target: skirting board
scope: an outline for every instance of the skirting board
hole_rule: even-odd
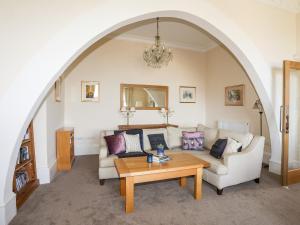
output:
[[[37,167],[37,176],[39,180],[40,184],[46,184],[51,182],[54,178],[56,174],[57,169],[56,168],[57,164],[56,160],[55,160],[50,167]]]
[[[271,160],[269,162],[269,172],[279,175],[281,174],[281,164],[280,162],[276,162]]]
[[[269,163],[269,172],[276,173],[274,174],[281,175],[281,162],[275,161],[270,160]],[[293,161],[289,163],[295,168],[300,168],[300,164],[299,161]]]
[[[16,205],[16,195],[13,193],[12,193],[9,200],[4,204],[2,205],[0,205],[0,225],[5,225],[9,224],[9,223],[15,216],[17,212]]]

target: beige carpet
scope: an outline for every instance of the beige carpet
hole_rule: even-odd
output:
[[[77,157],[72,171],[65,173],[59,173],[52,183],[40,186],[20,209],[17,216],[12,220],[11,225],[109,225],[115,224],[122,225],[128,224],[137,225],[146,224],[150,225],[163,224],[186,225],[190,224],[215,225],[219,224],[226,225],[295,225],[300,224],[300,184],[290,186],[289,190],[282,188],[279,184],[277,177],[272,176],[264,169],[260,184],[249,182],[225,189],[222,196],[216,195],[215,188],[206,183],[203,184],[203,200],[195,201],[193,197],[193,179],[188,179],[188,186],[182,190],[176,180],[139,185],[135,188],[135,212],[127,215],[124,212],[124,201],[119,195],[119,184],[117,179],[106,181],[105,186],[100,186],[98,180],[98,157],[94,155]]]

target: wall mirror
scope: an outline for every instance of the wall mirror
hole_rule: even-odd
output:
[[[162,108],[168,108],[168,86],[148,85],[126,84],[121,84],[120,87],[120,108],[126,107],[127,108],[135,107],[136,110],[159,110]]]

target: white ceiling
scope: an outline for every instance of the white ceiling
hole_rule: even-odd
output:
[[[218,44],[213,38],[208,36],[205,32],[192,24],[186,22],[181,20],[170,18],[160,18],[159,28],[161,39],[167,47],[174,47],[188,49],[198,51],[206,51],[217,46]],[[133,24],[118,31],[113,34],[113,37],[119,39],[124,39],[137,41],[141,41],[149,43],[154,43],[154,37],[156,34],[156,18],[151,20],[144,21],[134,24]]]

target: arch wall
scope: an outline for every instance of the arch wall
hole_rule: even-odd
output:
[[[0,224],[6,224],[15,214],[15,196],[12,192],[12,181],[18,148],[22,140],[23,134],[36,111],[54,82],[73,61],[87,48],[101,38],[113,31],[121,27],[138,21],[155,17],[174,17],[188,21],[202,28],[214,36],[231,51],[245,69],[263,104],[269,127],[272,151],[280,151],[280,137],[271,100],[271,69],[257,49],[243,32],[221,12],[205,1],[193,1],[192,5],[166,1],[156,6],[148,4],[132,4],[130,8],[126,3],[126,10],[115,10],[125,5],[123,2],[115,3],[107,3],[81,15],[35,53],[34,57],[31,58],[17,75],[10,87],[1,97],[0,102],[1,107],[0,116],[0,141],[6,152],[0,159],[1,170],[0,179]]]

